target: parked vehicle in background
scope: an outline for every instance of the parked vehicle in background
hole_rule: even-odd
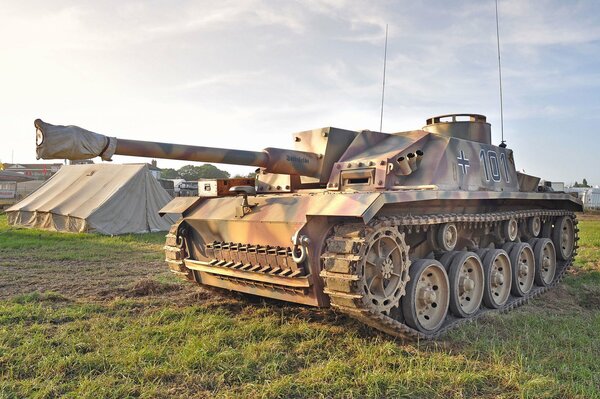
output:
[[[33,180],[33,178],[22,173],[6,170],[0,170],[0,209],[11,206],[12,205],[24,198],[41,186],[45,182],[41,180]]]
[[[186,197],[197,196],[198,194],[198,182],[196,181],[183,181],[179,186],[179,194],[178,196],[182,197]]]
[[[168,193],[171,197],[175,197],[174,183],[172,180],[164,179],[157,179],[157,180],[160,184]]]
[[[0,209],[5,207],[11,205],[16,202],[17,188],[17,182],[13,181],[0,181]]]
[[[221,178],[223,179],[202,179],[198,181],[198,196],[203,197],[212,197],[237,195],[237,193],[230,191],[231,188],[237,186],[254,186],[255,182],[255,178],[233,178],[227,179]]]

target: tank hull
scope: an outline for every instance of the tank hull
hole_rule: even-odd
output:
[[[472,252],[494,249],[552,236],[552,230],[541,231],[534,237],[525,230],[533,218],[539,218],[542,225],[550,225],[559,217],[569,217],[576,223],[574,212],[582,210],[578,199],[563,193],[517,192],[474,192],[422,189],[363,193],[343,193],[315,191],[285,195],[260,195],[249,200],[253,207],[241,217],[236,211],[242,199],[237,197],[198,199],[182,206],[183,217],[167,236],[167,261],[172,271],[199,284],[312,306],[327,307],[332,306],[379,329],[398,336],[428,338],[437,337],[443,329],[436,329],[435,333],[419,331],[404,324],[401,317],[374,311],[364,304],[364,292],[360,293],[360,249],[371,244],[362,242],[372,229],[385,226],[402,235],[402,241],[406,248],[407,262],[415,262],[421,259],[439,259],[449,252]],[[457,225],[458,241],[451,251],[439,247],[432,233],[449,224]],[[538,286],[525,297],[510,296],[500,308],[513,307],[545,291],[548,286]],[[554,283],[558,282],[575,255],[577,237],[574,231],[572,254],[560,262]],[[514,218],[518,227],[518,237],[511,240],[502,237],[501,227]],[[299,236],[308,238],[307,255],[303,262],[297,262],[298,247],[292,239]],[[404,292],[388,313],[399,312]],[[491,310],[482,305],[480,310],[466,319],[477,317]],[[444,331],[457,322],[455,317],[448,315]]]

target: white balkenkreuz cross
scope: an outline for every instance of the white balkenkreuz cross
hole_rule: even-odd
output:
[[[461,156],[457,157],[457,162],[461,169],[464,175],[468,173],[468,169],[470,165],[469,159],[465,157],[463,150],[460,150],[460,155]]]

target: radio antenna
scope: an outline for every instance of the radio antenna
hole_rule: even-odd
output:
[[[506,147],[506,143],[504,139],[504,131],[503,108],[503,95],[502,84],[501,61],[500,43],[499,30],[498,2],[498,0],[495,0],[495,12],[496,22],[497,44],[498,65],[499,81],[499,85],[500,107],[501,129],[501,140],[500,147],[504,148]]]
[[[388,24],[386,24],[385,40],[384,53],[383,74],[382,89],[381,105],[380,122],[380,126],[379,130],[381,133],[382,129],[383,114],[384,108],[384,104],[385,82],[386,70],[387,54],[387,50],[388,28]]]

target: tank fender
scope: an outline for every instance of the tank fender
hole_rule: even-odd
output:
[[[168,203],[162,208],[158,212],[161,217],[169,213],[182,214],[189,209],[193,207],[201,201],[205,199],[201,197],[175,197]]]

